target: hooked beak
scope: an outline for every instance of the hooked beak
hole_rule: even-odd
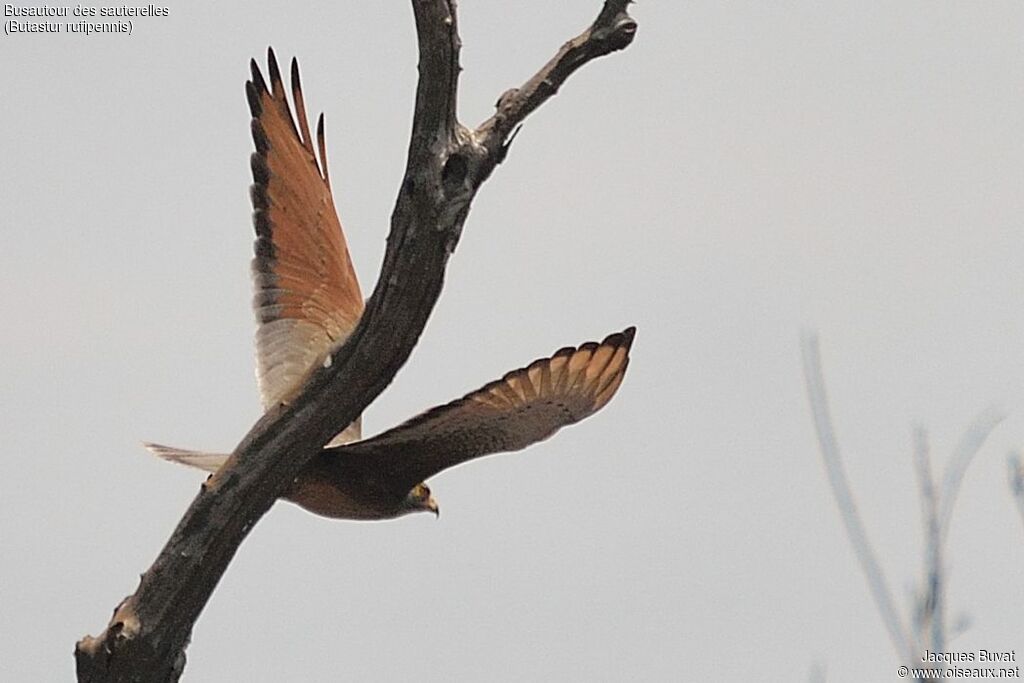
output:
[[[435,499],[431,496],[428,500],[426,504],[426,509],[434,513],[436,518],[440,518],[439,517],[440,512],[439,507]]]

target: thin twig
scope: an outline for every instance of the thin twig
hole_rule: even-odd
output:
[[[1006,417],[1003,412],[994,407],[990,407],[977,416],[964,433],[957,445],[945,469],[939,497],[939,521],[941,538],[944,542],[948,535],[954,504],[965,473],[970,463],[995,427],[999,425]]]
[[[572,73],[589,61],[627,47],[636,35],[637,24],[626,11],[632,0],[606,0],[597,19],[583,33],[564,44],[555,56],[532,77],[519,87],[508,90],[498,98],[495,114],[479,125],[473,134],[479,143],[492,150],[502,149],[501,159],[507,150],[506,141],[515,128],[533,111],[555,94]]]
[[[1024,520],[1024,462],[1019,451],[1012,451],[1008,456],[1008,469],[1010,489],[1023,522]]]
[[[875,556],[855,504],[844,469],[830,414],[826,389],[822,372],[818,339],[814,333],[803,333],[801,340],[802,361],[809,401],[821,451],[829,481],[849,539],[867,580],[870,591],[894,646],[901,657],[908,657],[912,662],[913,654],[911,641],[897,611],[883,572]]]
[[[944,651],[944,574],[942,566],[942,542],[938,514],[938,503],[931,468],[927,433],[922,425],[916,425],[913,431],[914,442],[913,455],[921,499],[925,541],[924,564],[925,577],[918,599],[913,620],[918,647],[924,641],[925,631],[930,635],[928,649],[938,652]],[[942,663],[936,663],[936,667],[942,667]]]

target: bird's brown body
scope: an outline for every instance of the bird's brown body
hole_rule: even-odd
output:
[[[395,518],[408,511],[402,507],[403,498],[396,498],[377,482],[367,479],[346,479],[334,476],[330,470],[322,466],[312,466],[297,478],[294,487],[283,497],[314,514],[337,519],[367,520]]]
[[[324,452],[313,460],[302,472],[284,498],[315,514],[330,518],[360,520],[389,519],[422,509],[416,506],[410,506],[410,490],[396,491],[382,475],[378,468],[368,467],[365,459]],[[427,489],[427,501],[431,500]]]
[[[328,173],[322,114],[317,125],[316,150],[306,116],[297,62],[291,64],[292,96],[298,117],[296,126],[273,51],[268,52],[270,85],[254,61],[246,90],[252,115],[251,128],[256,152],[251,156],[253,217],[257,237],[253,262],[254,308],[257,319],[257,374],[265,408],[288,402],[301,390],[312,368],[329,360],[332,349],[350,335],[363,312],[363,299],[333,202]],[[624,376],[635,329],[630,327],[603,340],[566,348],[512,372],[459,399],[433,409],[375,437],[361,441],[361,420],[340,427],[336,438],[301,473],[284,497],[313,513],[327,517],[359,520],[388,519],[415,511],[439,512],[425,480],[445,469],[490,454],[520,450],[600,410],[614,396]],[[228,458],[226,454],[196,452],[147,443],[149,450],[166,459],[215,473]]]

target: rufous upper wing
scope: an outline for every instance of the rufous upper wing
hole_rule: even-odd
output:
[[[251,190],[256,238],[252,270],[255,292],[253,304],[258,324],[256,338],[258,379],[264,407],[287,401],[299,390],[314,364],[322,361],[325,353],[351,333],[363,312],[364,302],[332,198],[327,166],[322,114],[317,125],[318,160],[308,125],[297,62],[291,62],[291,88],[297,116],[293,118],[274,53],[268,49],[269,88],[254,59],[251,63],[252,79],[245,84],[252,117],[251,128],[256,150],[251,157],[253,184]]]

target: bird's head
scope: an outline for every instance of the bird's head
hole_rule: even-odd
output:
[[[424,483],[419,483],[410,490],[405,499],[402,507],[404,512],[431,512],[435,514],[435,517],[439,517],[439,508],[436,502],[432,496],[429,487]]]

